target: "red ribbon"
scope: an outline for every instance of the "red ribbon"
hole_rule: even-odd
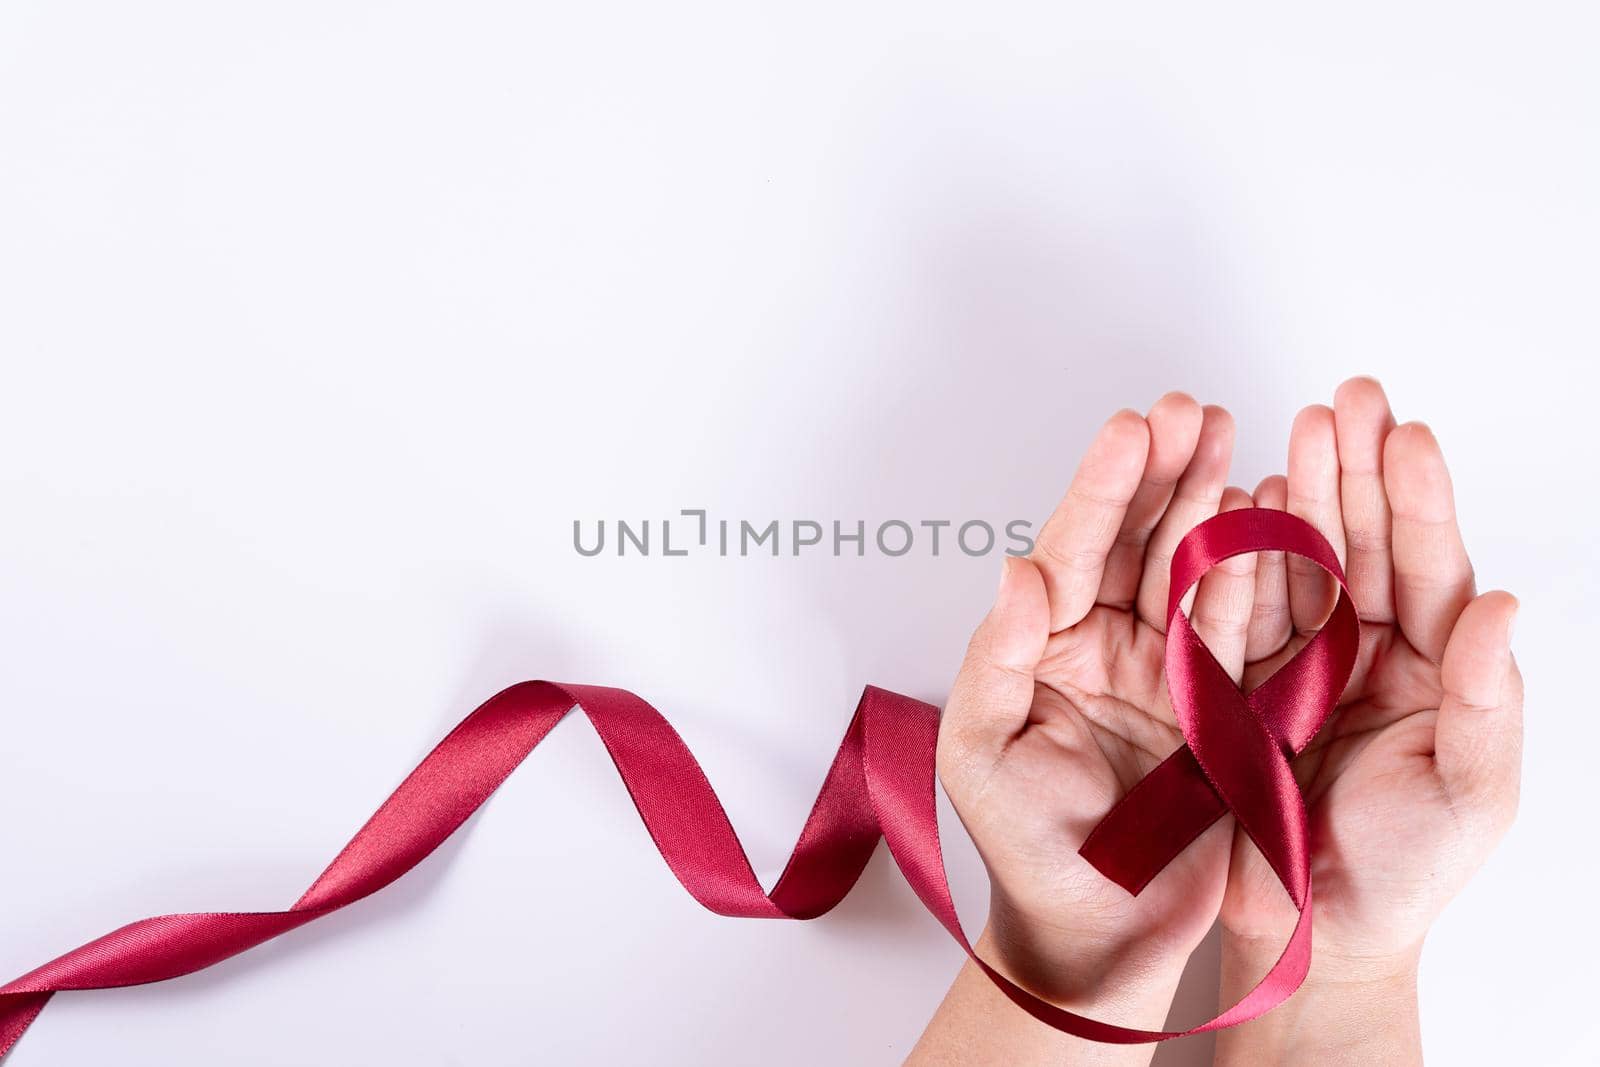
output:
[[[770,894],[761,888],[720,802],[682,739],[655,709],[627,690],[536,681],[514,684],[472,712],[424,759],[294,905],[282,912],[178,914],[140,920],[87,943],[0,988],[0,1056],[11,1049],[56,992],[164,981],[208,967],[372,894],[402,876],[450,836],[574,707],[582,708],[610,755],[656,845],[680,883],[707,909],[728,916],[805,919],[823,915],[845,897],[883,837],[904,876],[925,906],[1004,993],[1028,1013],[1059,1030],[1101,1042],[1144,1043],[1218,1029],[1256,1017],[1291,996],[1306,974],[1311,954],[1311,889],[1306,814],[1288,759],[1316,734],[1348,681],[1357,649],[1358,621],[1332,547],[1309,525],[1281,511],[1246,509],[1222,513],[1192,530],[1174,553],[1165,664],[1172,704],[1186,742],[1111,810],[1083,845],[1082,854],[1103,873],[1135,894],[1204,829],[1229,810],[1259,846],[1301,914],[1284,953],[1257,986],[1231,1009],[1187,1031],[1146,1031],[1097,1021],[1051,1005],[1014,984],[974,955],[955,913],[940,852],[934,786],[939,711],[933,706],[874,687],[866,688],[786,868]],[[1207,650],[1180,609],[1180,600],[1210,567],[1231,555],[1280,548],[1311,559],[1339,581],[1340,598],[1325,627],[1270,679],[1243,695]]]

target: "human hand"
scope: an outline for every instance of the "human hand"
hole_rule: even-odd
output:
[[[1373,1062],[1364,1041],[1382,1049],[1381,1063],[1420,1062],[1415,1003],[1415,972],[1423,938],[1438,913],[1479,867],[1515,817],[1519,789],[1522,686],[1508,643],[1517,601],[1504,591],[1475,596],[1473,571],[1457,528],[1452,488],[1439,446],[1428,428],[1416,422],[1396,427],[1381,386],[1361,377],[1341,385],[1332,410],[1317,405],[1300,412],[1291,435],[1287,477],[1270,478],[1256,491],[1256,505],[1287,509],[1314,524],[1342,558],[1363,627],[1359,658],[1336,712],[1294,764],[1310,818],[1314,895],[1312,971],[1300,993],[1265,1018],[1218,1036],[1220,1062],[1319,1062],[1336,1053],[1352,1062]],[[1281,950],[1295,921],[1295,910],[1253,843],[1241,831],[1234,844],[1223,905],[1223,1002],[1252,985]],[[1246,688],[1277,669],[1325,618],[1335,598],[1332,583],[1313,565],[1269,553],[1258,564],[1255,604],[1247,640]]]
[[[1134,1025],[1159,1025],[1188,955],[1212,925],[1221,901],[1231,838],[1231,819],[1211,827],[1136,898],[1104,877],[1077,853],[1088,833],[1127,790],[1183,742],[1167,697],[1163,673],[1165,612],[1171,556],[1182,535],[1220,509],[1250,506],[1249,494],[1225,485],[1234,429],[1227,412],[1169,393],[1143,418],[1128,410],[1111,417],[1092,443],[1062,503],[1042,528],[1032,557],[1007,560],[995,604],[975,633],[945,710],[939,742],[940,779],[987,866],[991,882],[990,920],[978,948],[987,960],[1042,997],[1098,1017]],[[1211,571],[1196,588],[1191,616],[1197,630],[1236,678],[1242,667],[1255,582],[1253,557],[1239,557]],[[1104,1050],[1104,1055],[1148,1060],[1150,1047]]]

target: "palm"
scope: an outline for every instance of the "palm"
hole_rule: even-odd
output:
[[[1320,951],[1376,958],[1417,946],[1437,913],[1480,864],[1515,810],[1521,697],[1502,698],[1502,684],[1518,685],[1504,642],[1515,600],[1499,592],[1474,599],[1472,570],[1455,526],[1453,498],[1438,446],[1424,426],[1395,427],[1381,389],[1369,379],[1355,379],[1340,388],[1334,411],[1316,407],[1303,412],[1291,436],[1289,478],[1269,479],[1257,493],[1259,505],[1293,509],[1315,524],[1345,557],[1350,587],[1363,621],[1360,654],[1338,708],[1293,765],[1306,801],[1311,836],[1316,942]],[[1256,685],[1297,650],[1331,605],[1332,586],[1310,568],[1277,566],[1260,571],[1245,684]],[[1221,919],[1231,934],[1274,941],[1285,937],[1295,918],[1285,893],[1253,844],[1240,832],[1235,843]]]
[[[997,814],[1011,812],[990,837],[1002,837],[1020,862],[1000,865],[1005,869],[1020,868],[1026,875],[1002,887],[1019,909],[1036,915],[1048,908],[1087,920],[1096,935],[1142,939],[1158,950],[1197,941],[1208,929],[1219,903],[1227,861],[1227,834],[1214,832],[1184,852],[1136,898],[1091,867],[1076,851],[1092,829],[1121,797],[1183,742],[1167,697],[1163,668],[1164,634],[1129,611],[1097,605],[1081,623],[1051,637],[1036,674],[1036,690],[1027,725],[996,772]]]
[[[1222,489],[1231,445],[1231,425],[1224,412],[1201,409],[1186,397],[1168,396],[1152,410],[1148,423],[1130,414],[1107,423],[1061,507],[1043,529],[1033,561],[1012,561],[995,608],[979,630],[951,700],[940,745],[941,779],[991,872],[991,934],[1003,940],[1030,942],[1009,960],[1041,992],[1067,1000],[1114,981],[1113,968],[1136,968],[1193,948],[1214,921],[1224,888],[1231,832],[1224,822],[1188,849],[1137,897],[1105,878],[1077,853],[1087,835],[1118,799],[1183,741],[1167,699],[1163,673],[1165,581],[1172,549],[1183,534],[1221,507],[1248,506],[1248,493]],[[1254,578],[1248,563],[1209,575],[1196,592],[1196,624],[1215,647],[1240,636],[1229,658],[1240,668]]]
[[[1431,879],[1451,838],[1440,830],[1451,820],[1450,802],[1434,758],[1434,729],[1440,697],[1439,667],[1415,650],[1396,626],[1367,623],[1363,628],[1362,655],[1339,708],[1293,765],[1306,801],[1311,830],[1318,929],[1340,946],[1359,951],[1418,939],[1433,916]],[[1262,934],[1281,929],[1288,918],[1285,894],[1260,853],[1240,837],[1230,869],[1223,921],[1232,931]],[[1246,685],[1258,683],[1303,641],[1297,640],[1281,655],[1246,669]]]

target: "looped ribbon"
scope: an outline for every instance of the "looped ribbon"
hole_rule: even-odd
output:
[[[1101,873],[1136,894],[1211,824],[1230,811],[1259,847],[1300,913],[1282,956],[1252,991],[1225,1012],[1186,1031],[1152,1031],[1114,1025],[1070,1012],[1038,998],[977,957],[959,922],[947,882],[938,835],[934,781],[939,709],[873,686],[866,688],[785,869],[770,893],[762,890],[719,799],[680,736],[654,708],[625,689],[535,681],[513,684],[473,711],[420,763],[294,905],[279,912],[179,914],[143,919],[103,935],[0,987],[0,1056],[12,1048],[56,992],[159,982],[201,970],[373,894],[405,874],[453,833],[571,710],[581,708],[604,744],[666,865],[695,900],[718,915],[806,920],[827,913],[849,892],[881,839],[922,903],[1000,990],[1024,1011],[1057,1030],[1100,1042],[1138,1044],[1213,1030],[1253,1019],[1291,996],[1305,977],[1310,962],[1312,897],[1306,812],[1288,760],[1308,744],[1336,704],[1355,662],[1359,624],[1338,560],[1328,543],[1307,523],[1276,510],[1242,509],[1219,514],[1196,527],[1181,542],[1173,559],[1165,664],[1172,706],[1186,743],[1138,783],[1101,821],[1080,851]],[[1307,558],[1337,579],[1341,593],[1324,628],[1267,680],[1243,694],[1195,633],[1179,604],[1209,568],[1234,554],[1281,549]]]

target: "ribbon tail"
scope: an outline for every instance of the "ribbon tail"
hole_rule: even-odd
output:
[[[36,993],[0,994],[0,1056],[4,1056],[15,1045],[44,1008],[54,994],[48,992]]]

